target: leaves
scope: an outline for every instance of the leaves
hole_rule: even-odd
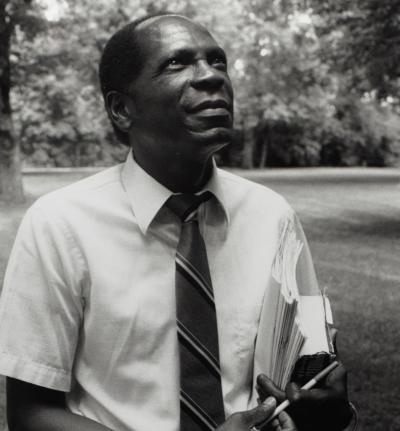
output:
[[[324,56],[335,70],[347,75],[351,86],[357,89],[361,95],[366,91],[376,90],[376,94],[379,99],[383,99],[390,95],[399,96],[400,60],[400,3],[396,0],[360,0],[349,2],[344,0],[336,1],[332,0],[321,2],[314,0],[312,4],[315,12],[319,17],[317,30],[321,38],[321,46]]]
[[[113,163],[121,158],[127,149],[117,144],[104,110],[98,84],[97,69],[102,48],[110,36],[124,24],[146,13],[168,9],[186,15],[204,24],[227,51],[229,61],[229,70],[235,90],[236,126],[244,129],[244,142],[234,145],[220,157],[227,162],[250,164],[251,157],[258,166],[262,162],[294,165],[391,163],[399,145],[396,123],[399,100],[399,4],[394,0],[358,0],[351,2],[333,0],[304,2],[285,0],[266,2],[262,0],[220,0],[217,8],[212,0],[63,0],[58,20],[49,20],[39,3],[33,0],[27,9],[24,0],[11,0],[8,7],[15,29],[11,53],[13,93],[12,98],[16,128],[28,163],[67,165]],[[258,145],[268,145],[268,158],[265,151],[257,152]],[[276,130],[277,124],[280,131],[266,139],[269,130]]]

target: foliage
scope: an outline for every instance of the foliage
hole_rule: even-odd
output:
[[[29,163],[43,165],[66,166],[94,165],[114,162],[120,159],[125,152],[115,141],[109,127],[99,94],[97,79],[97,65],[102,46],[108,35],[96,28],[112,28],[115,17],[118,11],[113,14],[104,12],[100,17],[108,21],[102,23],[97,15],[99,10],[92,8],[89,1],[75,2],[71,1],[68,15],[59,22],[49,24],[48,31],[32,40],[23,32],[16,32],[15,73],[16,86],[14,94],[19,133],[21,138],[21,145]]]
[[[348,96],[336,99],[336,116],[323,127],[320,142],[322,143],[321,160],[321,165],[354,165],[383,166],[394,163],[399,154],[399,136],[400,128],[397,115],[387,109],[383,108],[375,101],[363,101]]]
[[[399,149],[397,134],[398,66],[398,48],[395,42],[399,21],[390,15],[388,21],[383,19],[398,10],[393,1],[311,2],[312,9],[304,8],[304,2],[281,0],[266,3],[262,0],[221,0],[216,8],[212,0],[97,0],[95,8],[93,0],[59,0],[61,11],[58,21],[47,20],[45,28],[19,25],[15,35],[12,54],[14,83],[13,99],[16,125],[26,163],[39,165],[62,166],[97,165],[114,163],[124,157],[126,149],[116,142],[105,114],[97,80],[97,66],[102,48],[110,35],[119,27],[145,13],[168,9],[194,18],[208,27],[228,53],[230,74],[235,88],[235,110],[237,131],[233,145],[219,156],[223,163],[248,167],[270,165],[288,166],[341,165],[384,165],[394,163]],[[367,50],[371,39],[374,43],[373,55]],[[371,73],[379,69],[384,73]]]
[[[30,4],[32,0],[1,0],[0,5],[0,198],[9,201],[19,202],[24,200],[22,180],[20,169],[20,159],[19,142],[16,138],[14,131],[14,125],[10,98],[11,84],[11,64],[10,60],[11,38],[16,27],[23,28],[30,28],[30,33],[34,35],[40,27],[41,20],[31,13]]]
[[[384,99],[389,96],[399,97],[400,61],[400,3],[396,0],[355,0],[351,2],[343,0],[334,0],[322,1],[315,0],[311,2],[317,15],[316,24],[317,31],[320,36],[323,56],[331,64],[333,69],[345,75],[348,79],[351,86],[361,94],[370,91],[374,91],[379,99]]]

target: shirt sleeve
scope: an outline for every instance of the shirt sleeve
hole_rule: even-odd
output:
[[[29,209],[20,226],[10,257],[4,281],[0,304],[0,373],[10,377],[53,389],[69,392],[71,381],[71,373],[83,312],[83,298],[81,293],[84,280],[84,262],[74,241],[63,222],[51,213],[36,205]]]

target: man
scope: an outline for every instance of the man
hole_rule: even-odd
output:
[[[282,198],[265,188],[216,169],[211,156],[231,140],[233,115],[233,94],[224,52],[205,29],[182,16],[168,14],[146,17],[119,30],[107,44],[100,65],[100,80],[107,110],[118,137],[133,148],[125,163],[42,198],[29,210],[19,230],[6,275],[0,314],[0,371],[8,376],[7,390],[9,430],[136,430],[189,431],[215,429],[222,431],[249,430],[270,416],[277,402],[268,395],[285,396],[262,375],[258,381],[261,405],[250,405],[256,385],[252,378],[254,347],[261,306],[284,225],[294,214]],[[338,414],[346,416],[346,391],[343,368],[332,374],[327,386],[310,395],[292,385],[288,393],[295,405],[314,408],[319,401],[332,414],[317,425],[327,429]],[[285,412],[272,424],[275,429],[289,431],[297,428]]]

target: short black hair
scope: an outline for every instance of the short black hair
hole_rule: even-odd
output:
[[[111,91],[127,92],[129,86],[140,73],[143,62],[143,54],[140,41],[138,37],[137,28],[140,24],[152,18],[178,14],[168,11],[164,11],[145,15],[129,23],[113,34],[106,44],[100,59],[99,68],[99,75],[100,85],[104,101],[106,104],[106,96]],[[115,134],[119,141],[125,145],[129,145],[128,135],[120,130],[111,121]]]

